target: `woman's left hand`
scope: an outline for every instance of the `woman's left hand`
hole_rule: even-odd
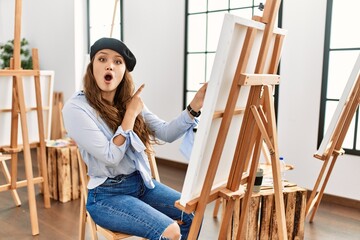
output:
[[[190,107],[196,112],[201,111],[199,110],[203,107],[204,99],[205,96],[208,83],[204,83],[202,87],[199,89],[190,103]]]

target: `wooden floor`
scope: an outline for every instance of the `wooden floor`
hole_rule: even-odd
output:
[[[66,203],[61,203],[53,200],[51,209],[44,209],[43,198],[36,186],[38,215],[39,220],[40,234],[36,236],[31,236],[31,227],[30,222],[26,188],[21,188],[18,190],[22,203],[21,207],[15,207],[11,195],[9,191],[0,193],[0,240],[21,240],[34,239],[69,240],[78,239],[79,201],[73,201]],[[360,210],[322,201],[317,214],[314,223],[305,223],[305,240],[320,240],[324,239],[328,240],[335,239],[360,240]],[[162,182],[178,190],[181,190],[183,181],[185,174],[185,169],[165,164],[159,163],[159,171]],[[217,239],[218,230],[220,225],[219,219],[212,217],[213,205],[208,205],[201,233],[199,239],[204,240],[208,240]],[[20,176],[24,176],[22,166],[19,166]],[[0,172],[0,184],[4,183],[4,178]],[[89,235],[86,239],[90,239]]]

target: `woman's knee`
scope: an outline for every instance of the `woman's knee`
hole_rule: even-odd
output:
[[[170,224],[165,230],[162,235],[163,238],[168,239],[175,240],[179,240],[181,236],[180,229],[179,225],[175,222],[171,224]]]

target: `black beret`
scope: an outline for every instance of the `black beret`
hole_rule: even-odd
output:
[[[115,51],[121,55],[124,58],[127,69],[131,72],[134,68],[136,64],[136,59],[134,55],[133,54],[123,42],[117,39],[113,38],[100,38],[91,46],[90,51],[90,60],[94,57],[97,52],[103,49],[110,49]]]

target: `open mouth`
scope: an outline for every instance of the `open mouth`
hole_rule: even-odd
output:
[[[104,77],[106,81],[111,81],[113,78],[114,77],[110,74],[106,74]]]

